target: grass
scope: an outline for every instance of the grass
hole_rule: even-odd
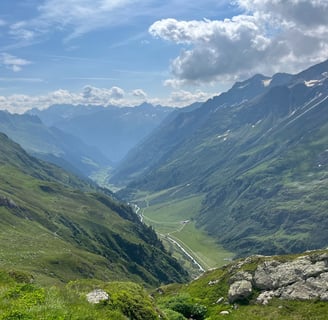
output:
[[[227,304],[227,296],[231,277],[240,270],[248,270],[252,272],[256,269],[258,264],[270,257],[254,257],[245,265],[241,265],[239,261],[218,269],[205,272],[201,277],[187,284],[169,284],[156,289],[147,290],[140,285],[132,282],[113,281],[109,282],[92,279],[87,279],[72,281],[66,284],[48,285],[41,284],[29,274],[11,270],[10,272],[0,269],[0,320],[89,320],[93,319],[102,320],[153,320],[157,319],[170,320],[182,320],[190,318],[201,320],[218,320],[222,319],[245,320],[286,320],[326,320],[328,313],[328,302],[315,300],[303,301],[296,301],[273,299],[266,305],[255,304],[251,301],[247,304]],[[87,302],[86,295],[95,289],[106,290],[110,300],[94,305]],[[296,259],[299,255],[273,257],[280,261],[288,261]],[[328,252],[325,250],[306,254],[318,254]],[[229,315],[221,315],[220,311],[228,311]],[[223,302],[217,303],[222,296]]]
[[[93,319],[102,320],[123,320],[128,318],[138,320],[153,320],[158,319],[160,311],[155,309],[155,305],[147,293],[140,285],[129,282],[113,282],[109,283],[96,280],[88,280],[72,281],[66,285],[54,286],[42,286],[34,282],[29,275],[21,273],[0,271],[0,320],[32,320],[36,319],[49,320],[89,320]],[[96,288],[100,288],[108,293],[110,297],[109,301],[94,305],[87,302],[86,294]]]
[[[186,250],[195,255],[196,260],[207,269],[223,266],[229,260],[233,257],[233,253],[229,252],[219,245],[215,239],[207,235],[205,231],[196,228],[194,221],[186,225],[182,230],[171,235],[175,238],[181,243],[182,243]]]

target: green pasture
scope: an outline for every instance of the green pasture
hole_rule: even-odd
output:
[[[145,223],[152,226],[162,238],[165,245],[173,254],[189,271],[196,267],[190,265],[190,262],[182,261],[188,259],[181,251],[178,247],[171,242],[168,238],[174,239],[192,256],[198,261],[205,270],[224,265],[233,257],[233,253],[226,250],[221,246],[203,230],[196,227],[195,218],[201,207],[201,203],[203,199],[203,195],[194,195],[184,198],[178,198],[174,199],[174,196],[182,187],[176,187],[151,194],[143,193],[139,193],[136,202],[139,206]]]

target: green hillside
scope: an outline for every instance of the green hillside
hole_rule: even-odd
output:
[[[164,249],[153,230],[141,223],[131,208],[115,200],[109,192],[96,187],[59,168],[31,157],[18,145],[11,141],[4,134],[0,134],[0,213],[1,217],[0,236],[0,264],[2,269],[9,270],[13,269],[30,273],[42,283],[57,283],[82,278],[95,278],[105,280],[117,280],[128,279],[153,285],[175,281],[183,281],[187,279],[187,275],[177,262]]]
[[[52,286],[46,286],[41,284],[26,273],[13,271],[8,272],[0,269],[0,320],[18,319],[29,320],[39,319],[86,320],[90,319],[105,320],[153,320],[157,319],[170,320],[182,320],[186,319],[201,320],[210,320],[231,319],[238,320],[269,319],[326,320],[328,313],[328,304],[325,300],[327,284],[323,279],[327,276],[327,270],[324,265],[328,258],[328,250],[322,250],[291,256],[277,256],[273,257],[253,256],[233,262],[219,269],[212,270],[205,273],[197,279],[187,284],[175,284],[163,285],[156,289],[146,289],[136,283],[115,281],[111,282],[87,279],[71,281],[67,284]],[[265,285],[270,286],[270,281],[276,281],[276,297],[272,297],[263,303],[260,297],[266,294],[265,288],[259,288],[257,283],[264,281]],[[244,277],[255,279],[250,291],[243,292],[241,288],[233,292],[232,287],[241,282],[245,283],[250,281],[240,279]],[[100,291],[106,294],[105,298],[97,304],[88,303],[88,296],[95,290]],[[272,267],[282,270],[289,270],[283,274],[273,272],[272,277],[264,278],[257,277],[264,272],[263,266]],[[302,295],[302,299],[294,299],[293,294]],[[301,290],[295,291],[291,290],[297,284]],[[315,273],[316,277],[310,277]],[[312,286],[306,284],[311,282]]]
[[[253,253],[272,254],[296,252],[323,247],[328,244],[327,234],[324,229],[328,222],[327,207],[327,193],[328,97],[327,61],[294,76],[281,74],[275,75],[271,79],[261,76],[256,76],[242,83],[237,83],[227,92],[210,100],[194,111],[181,113],[150,137],[130,154],[126,161],[134,164],[122,163],[113,178],[114,182],[130,182],[127,187],[118,194],[131,201],[139,191],[152,193],[170,189],[174,187],[180,190],[176,195],[176,200],[192,195],[204,195],[200,209],[195,217],[197,227],[205,230],[227,249],[240,255],[247,255]],[[153,161],[150,156],[149,150],[155,154]],[[169,200],[162,198],[163,204]]]

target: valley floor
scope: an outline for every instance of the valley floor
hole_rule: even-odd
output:
[[[221,266],[232,260],[234,254],[226,250],[221,246],[203,230],[196,228],[194,218],[200,208],[203,195],[195,195],[187,197],[177,198],[173,198],[179,187],[155,193],[140,193],[135,196],[134,204],[136,212],[142,221],[148,225],[152,226],[160,237],[166,247],[179,261],[189,272],[194,277],[207,270]]]

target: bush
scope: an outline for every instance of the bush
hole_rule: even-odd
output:
[[[181,314],[186,318],[191,318],[197,320],[203,320],[205,317],[207,310],[206,306],[196,303],[194,303],[190,296],[186,294],[182,294],[184,295],[178,295],[174,297],[169,299],[165,304],[165,307]]]

